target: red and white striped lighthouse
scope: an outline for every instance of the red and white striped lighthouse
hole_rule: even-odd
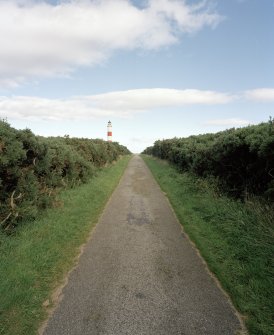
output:
[[[107,127],[107,140],[108,142],[112,142],[112,125],[110,121],[109,120]]]

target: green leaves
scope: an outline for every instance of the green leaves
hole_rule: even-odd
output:
[[[166,159],[177,165],[180,170],[185,171],[189,171],[203,177],[208,177],[212,176],[217,177],[223,190],[233,196],[240,198],[247,197],[248,194],[262,195],[269,200],[273,200],[274,153],[274,122],[271,118],[268,123],[264,123],[254,126],[237,129],[233,128],[225,131],[214,134],[208,134],[196,136],[191,136],[187,138],[177,138],[164,140],[155,142],[153,147],[147,148],[144,152],[158,157],[162,159]]]
[[[128,149],[116,143],[111,143],[100,140],[81,139],[65,137],[50,138],[46,138],[35,136],[29,129],[23,130],[17,130],[13,128],[5,121],[0,121],[0,224],[4,230],[11,230],[26,219],[34,218],[41,209],[51,206],[56,202],[56,196],[61,188],[75,186],[88,181],[95,174],[97,169],[115,160],[121,155],[129,153]],[[20,198],[16,199],[15,195],[21,194]]]

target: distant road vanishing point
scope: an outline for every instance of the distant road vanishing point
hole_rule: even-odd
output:
[[[203,262],[181,228],[166,198],[140,156],[135,155],[131,160],[118,186],[107,205],[75,269],[71,272],[59,303],[44,329],[43,335],[159,335],[234,335],[241,330],[241,324],[233,307],[206,268]]]

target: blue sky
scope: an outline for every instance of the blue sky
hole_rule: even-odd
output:
[[[267,121],[273,114],[274,100],[274,0],[151,0],[147,1],[113,0],[75,0],[68,1],[0,0],[0,117],[7,118],[9,123],[16,128],[30,128],[34,133],[47,136],[62,136],[67,134],[71,136],[106,139],[107,122],[111,119],[113,126],[113,139],[125,145],[134,152],[139,152],[158,139],[184,136],[211,132]]]

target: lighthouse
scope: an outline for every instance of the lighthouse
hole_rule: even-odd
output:
[[[109,120],[107,127],[107,140],[108,142],[112,142],[112,125],[110,121]]]

